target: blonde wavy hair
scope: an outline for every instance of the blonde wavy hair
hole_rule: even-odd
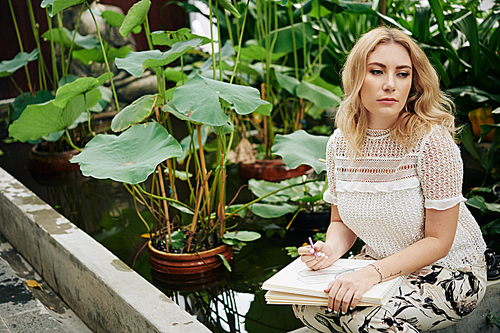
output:
[[[336,126],[341,130],[349,145],[350,151],[354,153],[354,157],[361,155],[361,150],[368,126],[367,109],[361,104],[360,93],[366,73],[366,62],[369,55],[378,45],[386,43],[396,43],[401,45],[408,51],[412,64],[412,84],[407,101],[396,123],[390,130],[391,137],[406,149],[411,148],[417,140],[430,131],[432,124],[440,125],[454,135],[455,131],[455,124],[453,115],[454,105],[450,98],[439,89],[439,78],[435,70],[430,63],[426,55],[414,41],[400,30],[380,27],[365,33],[357,42],[350,52],[342,71],[342,80],[344,92],[344,98],[338,109],[336,116]]]

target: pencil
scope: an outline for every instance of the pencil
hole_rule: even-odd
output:
[[[308,238],[311,248],[313,249],[315,258],[317,259],[315,260],[319,260],[318,256],[315,250],[314,251],[314,247],[311,237]]]

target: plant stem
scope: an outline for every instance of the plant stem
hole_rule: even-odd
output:
[[[95,25],[98,36],[103,54],[103,55],[108,73],[110,73],[110,82],[114,97],[117,110],[117,112],[120,112],[120,109],[118,100],[112,76],[113,76],[113,74],[110,69],[106,53],[101,35],[99,30],[98,25],[92,10],[89,5],[86,1],[87,6],[92,17]]]
[[[244,32],[246,24],[248,9],[249,0],[247,0],[247,3],[244,18],[240,34],[239,33],[238,50],[235,63],[233,70],[232,76],[231,77],[229,83],[232,83],[236,72],[239,61],[239,59],[241,52],[241,46]]]
[[[17,22],[11,0],[8,0],[9,5],[13,22],[17,37],[20,48],[20,52],[24,52],[22,41],[17,23]],[[29,89],[32,94],[34,93],[30,78],[28,67],[28,65],[25,65],[24,67],[27,80]]]
[[[168,235],[170,248],[172,245],[171,228],[168,210],[167,201],[162,201],[166,220],[167,233]],[[163,179],[163,175],[160,164],[157,167],[161,193],[162,197],[166,197],[165,188]],[[167,253],[169,252],[169,247],[167,246],[166,245]]]
[[[9,76],[15,87],[20,93],[21,94],[25,93],[22,90],[17,84],[14,79],[12,75]]]
[[[150,28],[149,25],[148,17],[147,14],[144,23],[145,34],[147,39],[148,45],[151,51],[152,49],[153,51],[153,46],[151,38]]]
[[[293,12],[291,3],[288,7],[291,27],[292,39],[293,50],[294,58],[294,66],[296,79],[299,80],[298,65],[298,60],[297,49],[295,32],[294,27]]]
[[[208,201],[208,206],[206,207],[210,207],[209,191],[208,184],[208,179],[206,166],[204,152],[202,144],[201,135],[201,125],[197,124],[196,126],[198,142],[199,148],[200,162],[202,174],[202,178],[201,178],[205,188],[204,188],[206,200]]]
[[[52,20],[50,16],[49,15],[48,6],[46,9],[46,15],[49,29],[50,33],[50,40],[51,54],[53,77],[53,88],[55,92],[58,88],[59,80],[57,63],[56,59],[54,43],[52,24]]]
[[[208,0],[209,14],[210,34],[211,41],[212,57],[213,77],[214,80],[216,80],[216,71],[215,52],[213,36],[213,21],[212,4],[212,0]],[[220,45],[220,41],[218,41],[219,49],[219,53],[221,48]]]
[[[152,198],[160,200],[164,200],[169,202],[173,202],[188,209],[188,210],[193,211],[191,207],[190,207],[184,203],[178,200],[172,199],[173,198],[159,196],[151,193],[149,193],[143,189],[139,186],[135,188],[137,188],[143,193],[149,197]]]
[[[68,143],[69,143],[71,147],[81,152],[83,149],[80,148],[75,145],[74,144],[72,140],[68,130],[66,129],[65,131]]]
[[[39,81],[40,89],[44,89],[47,90],[47,86],[46,82],[45,73],[43,67],[45,65],[41,47],[40,45],[38,28],[36,23],[32,6],[31,0],[27,0],[27,5],[29,14],[30,22],[32,29],[33,35],[39,51],[38,63],[39,77]]]
[[[60,13],[57,13],[57,17],[58,31],[60,43],[60,47],[61,53],[60,51],[61,59],[61,63],[62,75],[64,78],[66,72],[67,72],[65,68],[64,46],[63,39],[63,33],[65,33],[63,30],[62,16],[62,12],[58,12]]]
[[[74,31],[71,44],[69,51],[68,57],[68,61],[65,72],[63,72],[63,76],[67,76],[69,69],[71,65],[72,57],[72,53],[73,47],[75,43],[74,42],[77,32],[83,11],[85,7],[82,3],[81,8]]]

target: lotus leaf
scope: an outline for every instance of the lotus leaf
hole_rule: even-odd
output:
[[[36,104],[28,105],[18,120],[13,123],[9,128],[9,135],[24,143],[27,140],[35,140],[43,136],[47,136],[54,132],[62,131],[69,128],[87,107],[95,105],[101,97],[99,89],[95,89],[86,94],[86,98],[82,95],[78,95],[70,99],[64,108],[58,107],[53,100],[44,104]]]
[[[112,91],[108,88],[103,86],[98,86],[97,88],[101,93],[102,97],[101,98],[96,105],[90,108],[89,109],[89,110],[97,113],[103,111],[104,109],[111,99],[112,95]]]
[[[121,27],[125,18],[124,14],[109,10],[101,12],[101,17],[103,17],[107,24],[111,26],[112,27]],[[136,34],[140,33],[142,31],[142,27],[139,25],[132,29],[132,33]]]
[[[261,238],[261,237],[260,233],[251,231],[239,231],[237,232],[228,232],[223,235],[223,239],[236,239],[236,240],[244,242],[248,242],[256,240]]]
[[[165,79],[168,81],[174,82],[176,83],[189,80],[188,79],[188,77],[183,71],[177,70],[171,67],[167,67],[164,72]]]
[[[82,61],[85,65],[89,65],[92,63],[103,63],[105,62],[104,58],[103,53],[100,46],[92,49],[87,49],[77,50],[73,51],[73,57]],[[107,51],[106,57],[109,62],[113,61],[117,58],[124,58],[128,53],[132,51],[131,47],[124,46],[118,49],[112,47],[108,47],[108,43],[104,43]]]
[[[161,97],[158,95],[144,95],[139,98],[129,105],[123,109],[114,117],[112,121],[111,128],[114,132],[119,132],[123,131],[131,126],[140,122],[147,118],[152,112],[154,107],[161,104]]]
[[[51,11],[50,9],[49,13],[52,18],[54,14],[55,15],[59,12],[74,5],[85,2],[85,0],[43,0],[40,7],[44,8],[50,5]]]
[[[154,121],[153,123],[141,124],[133,126],[119,136],[99,134],[90,141],[82,152],[71,159],[71,163],[79,163],[82,171],[83,175],[101,179],[110,179],[121,182],[132,184],[137,184],[146,180],[155,170],[157,165],[169,158],[181,156],[182,150],[178,142],[168,133],[166,129]]]
[[[275,75],[278,82],[280,86],[294,96],[296,96],[296,88],[300,85],[300,81],[293,77],[279,73],[278,71],[275,71]]]
[[[262,180],[250,179],[248,182],[249,189],[258,197],[264,196],[269,193],[290,185],[302,183],[305,179],[302,177],[296,177],[279,182],[279,183]],[[262,199],[262,201],[267,202],[285,202],[289,200],[295,201],[300,199],[304,197],[306,192],[312,191],[317,194],[314,187],[309,183],[300,186],[296,186],[280,191],[275,194]]]
[[[284,162],[289,168],[294,169],[303,164],[313,167],[316,173],[320,173],[324,170],[326,170],[326,164],[319,159],[326,159],[326,147],[329,137],[325,136],[317,136],[309,134],[303,130],[299,130],[287,135],[281,135],[277,134],[275,138],[275,143],[271,150],[273,154],[281,156]]]
[[[177,230],[171,233],[172,244],[172,248],[175,249],[180,249],[184,247],[184,243],[186,239],[185,235],[180,231]],[[165,235],[165,238],[166,242],[169,242],[169,238],[168,235]]]
[[[261,99],[259,91],[255,88],[232,84],[222,82],[213,80],[196,75],[185,84],[177,88],[174,93],[174,102],[178,111],[188,116],[191,120],[214,126],[222,126],[226,124],[229,118],[221,107],[221,100],[229,104],[231,109],[238,113],[243,115],[248,114],[260,108],[260,111],[270,113],[272,109],[272,105],[268,102]]]
[[[14,111],[12,116],[13,120],[17,120],[28,105],[35,104],[39,104],[47,102],[55,98],[54,97],[51,92],[44,90],[39,90],[41,91],[36,91],[34,95],[30,93],[24,93],[20,95],[16,98],[12,104]]]
[[[156,50],[133,52],[128,53],[125,58],[116,58],[115,61],[117,68],[124,69],[133,76],[140,77],[145,70],[149,67],[154,67],[165,66],[176,60],[178,58],[201,43],[201,39],[196,39],[175,43],[172,48],[168,52],[163,52]]]
[[[256,215],[263,218],[275,218],[283,216],[289,213],[295,212],[299,207],[294,205],[284,203],[279,205],[265,204],[261,204],[255,203],[251,205],[250,204],[249,209]]]
[[[201,45],[206,45],[204,44],[210,43],[210,39],[199,35],[192,34],[189,28],[182,28],[176,31],[162,31],[164,30],[156,31],[151,33],[152,43],[155,45],[163,45],[171,47],[176,43],[180,41],[183,41],[195,39],[202,39]]]
[[[126,38],[133,29],[140,25],[146,20],[149,9],[151,5],[151,0],[141,0],[134,4],[129,10],[118,32],[125,38]]]
[[[9,60],[5,60],[0,62],[0,77],[5,77],[11,75],[19,69],[28,64],[28,62],[38,59],[39,51],[36,47],[31,53],[21,52],[16,55],[13,59]]]
[[[70,99],[76,96],[85,94],[103,84],[110,77],[109,73],[106,73],[97,78],[89,77],[80,78],[59,88],[56,93],[56,97],[53,104],[61,108],[64,108]],[[89,107],[95,105],[95,104],[89,105]]]
[[[306,81],[302,81],[296,89],[296,95],[301,98],[303,98],[313,103],[317,107],[321,109],[331,108],[340,105],[340,98],[328,90],[313,84]]]

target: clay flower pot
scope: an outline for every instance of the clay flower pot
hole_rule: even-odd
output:
[[[265,180],[267,181],[278,182],[283,180],[301,176],[313,169],[307,165],[302,165],[295,169],[288,168],[284,163],[282,159],[275,159],[273,160],[256,160],[256,162],[252,164],[247,164],[241,163],[239,171],[240,175],[249,179]]]
[[[168,253],[156,249],[152,246],[151,241],[148,243],[149,251],[149,262],[154,274],[160,277],[165,281],[193,280],[202,279],[212,275],[214,271],[219,271],[219,269],[226,269],[223,264],[222,260],[219,256],[219,253],[223,255],[230,264],[233,258],[233,251],[231,247],[225,244],[210,250],[193,253],[182,254]]]

